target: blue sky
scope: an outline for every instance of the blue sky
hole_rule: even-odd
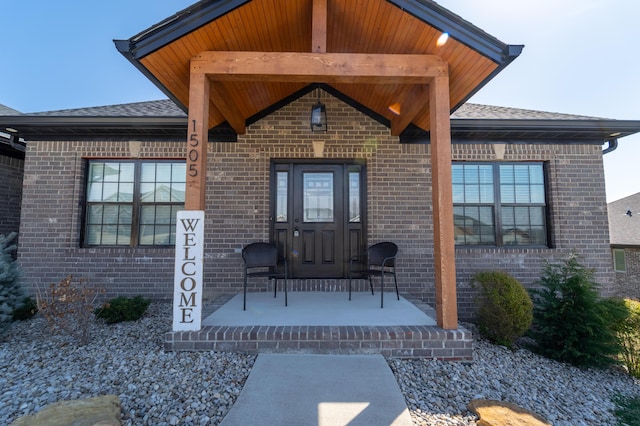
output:
[[[441,0],[437,2],[505,43],[526,45],[521,56],[472,98],[470,102],[617,119],[640,120],[640,57],[636,43],[640,40],[640,0]],[[160,99],[165,96],[115,50],[112,39],[127,39],[193,3],[189,0],[112,0],[101,2],[74,0],[0,0],[0,9],[3,15],[0,48],[3,60],[0,66],[0,103],[23,112],[31,112],[104,105]],[[640,192],[640,180],[637,163],[640,158],[640,134],[620,140],[619,149],[605,156],[605,168],[608,202]]]

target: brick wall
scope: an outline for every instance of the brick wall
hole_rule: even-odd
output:
[[[616,295],[622,297],[640,300],[640,248],[624,248],[625,254],[626,272],[615,272]]]
[[[313,142],[325,142],[323,159],[356,159],[365,162],[367,170],[368,241],[394,240],[400,245],[399,279],[402,292],[415,294],[431,304],[435,303],[429,152],[429,145],[401,145],[388,129],[341,102],[324,94],[329,126],[327,134],[312,134],[309,129],[309,111],[316,98],[309,94],[252,125],[235,143],[210,143],[207,176],[205,256],[205,297],[218,293],[241,291],[242,264],[238,249],[249,242],[269,239],[269,172],[271,159],[314,159]],[[24,206],[22,213],[20,260],[29,285],[45,285],[69,274],[86,277],[109,290],[108,296],[140,294],[157,299],[171,298],[173,283],[173,250],[140,248],[79,248],[84,180],[83,160],[88,157],[129,158],[132,152],[140,152],[139,158],[179,158],[184,156],[185,142],[41,142],[30,143],[25,168]],[[559,216],[552,222],[556,249],[458,249],[457,253],[460,317],[469,318],[473,311],[473,293],[468,282],[475,271],[493,268],[506,269],[528,285],[538,277],[544,261],[560,259],[574,249],[585,257],[586,264],[597,269],[597,277],[609,290],[613,279],[609,252],[603,166],[599,146],[518,145],[507,145],[504,160],[540,160],[549,162],[551,175],[550,207]],[[454,160],[496,160],[492,145],[455,144],[453,150]],[[300,289],[344,289],[344,281],[310,280],[291,284]]]
[[[4,156],[0,156],[0,200],[0,235],[5,235],[11,232],[19,232],[22,191],[21,192],[23,176],[24,160]]]

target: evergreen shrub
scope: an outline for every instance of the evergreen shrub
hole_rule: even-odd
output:
[[[629,374],[640,379],[640,302],[632,299],[624,299],[624,303],[628,311],[628,316],[616,326],[616,330],[620,340],[621,348],[620,357],[623,363],[627,368]]]
[[[30,319],[35,315],[38,311],[36,300],[31,297],[32,296],[28,296],[23,298],[21,306],[15,309],[13,315],[13,321],[22,321]]]
[[[96,310],[96,316],[103,319],[109,324],[111,324],[126,321],[135,321],[142,317],[146,311],[150,303],[150,300],[145,299],[141,296],[137,296],[133,298],[118,297],[109,301]]]
[[[21,275],[21,271],[17,263],[10,254],[17,248],[14,244],[9,244],[13,241],[17,234],[14,232],[6,235],[0,235],[0,335],[7,331],[13,320],[14,311],[21,306],[25,295],[20,282]]]
[[[474,278],[475,285],[480,289],[476,300],[479,306],[477,321],[480,334],[491,342],[511,348],[515,341],[523,335],[529,328],[532,322],[533,313],[533,306],[530,296],[520,282],[508,273],[499,271],[486,271],[477,273]]]
[[[593,271],[583,266],[574,254],[559,264],[547,263],[539,283],[540,287],[532,290],[534,305],[534,318],[530,335],[535,343],[532,349],[543,356],[580,367],[594,367],[603,368],[617,362],[616,357],[620,350],[620,346],[614,326],[627,314],[612,300],[601,299],[598,294],[598,286],[593,279]]]

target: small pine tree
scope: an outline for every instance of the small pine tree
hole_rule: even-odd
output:
[[[593,272],[580,264],[576,256],[571,256],[560,264],[548,264],[539,282],[542,288],[532,291],[534,298],[534,314],[533,325],[530,335],[536,343],[533,349],[543,356],[582,367],[605,367],[616,362],[615,356],[620,349],[613,322],[618,313],[612,311],[612,304],[600,298],[597,291],[597,284],[592,280]]]
[[[20,283],[21,272],[16,261],[12,258],[11,253],[16,250],[16,246],[10,244],[16,236],[15,232],[5,235],[0,235],[0,336],[9,328],[13,319],[13,314],[16,309],[21,306],[25,296],[23,289]]]

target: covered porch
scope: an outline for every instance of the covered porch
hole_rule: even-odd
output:
[[[284,295],[280,292],[274,299],[272,291],[248,293],[247,298],[247,311],[242,311],[242,294],[225,294],[204,303],[202,327],[200,331],[182,331],[166,333],[164,345],[165,350],[208,350],[253,353],[363,354],[381,354],[388,357],[428,358],[452,361],[472,361],[472,332],[462,327],[454,330],[444,330],[437,326],[435,309],[411,295],[401,295],[399,302],[394,292],[385,293],[385,306],[382,310],[379,305],[380,296],[378,292],[374,295],[366,291],[354,292],[350,302],[346,292],[289,291],[288,306],[284,307]]]
[[[167,336],[167,349],[265,350],[374,351],[390,355],[464,359],[470,357],[470,333],[459,330],[452,199],[450,115],[519,55],[522,47],[505,44],[431,1],[399,1],[369,0],[366,5],[346,0],[305,0],[282,2],[271,0],[201,1],[128,40],[116,40],[118,50],[188,114],[185,153],[187,171],[184,202],[185,216],[179,216],[176,243],[176,265],[174,301],[174,331]],[[226,227],[207,237],[208,245],[221,247],[219,253],[204,255],[204,235],[215,224],[251,211],[254,230],[243,234],[241,244],[264,240],[277,244],[282,255],[291,259],[313,252],[332,255],[330,261],[339,266],[372,243],[428,230],[422,241],[407,241],[403,248],[418,262],[431,264],[429,276],[416,274],[402,285],[401,294],[434,294],[434,310],[428,311],[435,324],[377,325],[373,316],[367,325],[316,323],[310,325],[292,324],[206,325],[208,304],[200,301],[204,292],[203,259],[231,259],[224,250],[239,250],[223,241],[238,228]],[[370,214],[355,232],[341,215],[323,222],[339,224],[337,243],[322,245],[308,238],[300,224],[313,221],[295,216],[295,208],[287,207],[288,214],[279,216],[273,199],[262,209],[258,197],[267,198],[274,190],[258,189],[263,182],[276,180],[269,170],[279,166],[278,161],[291,160],[293,178],[308,172],[297,173],[295,161],[309,162],[304,150],[291,149],[294,143],[312,142],[314,162],[323,166],[339,160],[368,166],[369,173],[361,178],[371,197],[362,197],[362,210]],[[331,115],[318,130],[299,111],[289,116],[282,111],[315,88],[321,88],[372,121],[361,127],[347,114]],[[221,217],[220,198],[211,193],[221,187],[234,194],[233,200],[246,195],[247,203]],[[225,180],[225,164],[217,163],[230,150],[244,160],[237,180]],[[333,271],[297,271],[294,266],[289,275],[296,279],[345,278],[346,274]],[[406,213],[416,211],[411,206],[416,198],[430,200],[419,208],[429,223],[393,214],[400,205]],[[408,168],[410,145],[419,146],[425,162]],[[388,194],[406,188],[409,182],[426,186],[414,195],[405,190],[402,201]],[[252,171],[256,174],[254,185],[244,194],[240,189]],[[295,192],[298,187],[288,179],[284,186]],[[328,120],[343,120],[340,126],[325,125]],[[338,188],[334,180],[326,178],[327,187]],[[407,174],[395,181],[399,169],[406,169]],[[287,222],[287,233],[279,233],[281,223]],[[223,271],[213,271],[220,277],[234,276]],[[315,253],[309,262],[322,263]],[[319,174],[337,176],[323,169]],[[185,223],[202,227],[187,229]],[[336,196],[345,205],[346,196]],[[240,242],[239,235],[227,239]],[[279,120],[268,122],[280,113]]]

